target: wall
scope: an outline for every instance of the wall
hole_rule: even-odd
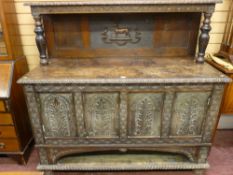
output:
[[[14,33],[12,34],[13,36],[18,35],[20,35],[21,41],[14,41],[16,42],[23,47],[24,53],[26,55],[29,65],[30,69],[32,69],[38,65],[39,63],[39,58],[37,49],[35,45],[34,32],[34,22],[32,17],[30,13],[30,8],[26,6],[22,5],[26,2],[31,2],[34,0],[3,0],[7,15],[10,15],[15,16],[16,14],[17,20],[9,20],[8,23],[14,27],[19,27],[19,31],[18,33]],[[222,0],[225,1],[221,4],[216,5],[216,11],[213,15],[212,20],[212,27],[210,43],[207,49],[207,52],[216,52],[219,50],[220,44],[222,40],[225,25],[230,2],[230,0]],[[46,0],[35,0],[38,1],[48,1]],[[16,10],[15,12],[14,7],[14,5]]]

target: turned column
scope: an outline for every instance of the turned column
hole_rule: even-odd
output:
[[[201,27],[201,32],[199,38],[199,46],[198,55],[196,59],[196,62],[199,63],[204,63],[204,59],[205,53],[209,40],[210,36],[209,35],[210,29],[211,31],[210,21],[212,14],[213,13],[209,13],[205,12],[204,15],[204,19],[203,23]]]
[[[43,66],[44,65],[48,64],[48,58],[46,48],[46,43],[44,33],[44,29],[42,23],[41,15],[34,15],[33,18],[34,16],[35,24],[35,29],[34,31],[36,35],[36,44],[39,51],[40,57],[40,62]]]

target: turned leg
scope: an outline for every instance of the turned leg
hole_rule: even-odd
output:
[[[209,35],[210,29],[211,31],[210,21],[212,14],[213,13],[204,13],[204,19],[203,24],[201,28],[201,33],[199,37],[199,46],[198,55],[196,59],[196,62],[199,63],[204,63],[204,59],[205,53],[209,40],[210,36]]]
[[[48,60],[46,47],[46,43],[44,33],[44,29],[42,23],[41,15],[36,15],[34,16],[35,24],[35,29],[34,31],[36,35],[36,44],[40,54],[40,62],[43,66],[44,65],[48,64]]]

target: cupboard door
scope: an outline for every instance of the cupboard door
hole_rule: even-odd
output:
[[[75,136],[76,134],[75,124],[73,110],[74,112],[73,105],[73,99],[72,94],[65,93],[45,94],[47,93],[43,94],[40,94],[41,106],[41,110],[43,125],[45,131],[45,135],[48,137],[60,137]]]
[[[160,136],[161,124],[161,118],[163,106],[163,93],[133,93],[129,94],[129,113],[128,128],[128,132],[129,136],[135,136],[133,137],[144,136]]]
[[[84,118],[87,136],[88,137],[93,137],[112,138],[119,137],[119,93],[85,93],[84,96]]]
[[[201,135],[203,123],[205,118],[208,106],[209,96],[210,98],[210,92],[177,92],[176,95],[175,100],[173,104],[173,108],[171,124],[171,136],[199,136]]]

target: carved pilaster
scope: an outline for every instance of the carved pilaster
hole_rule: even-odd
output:
[[[203,24],[201,28],[201,33],[199,37],[199,48],[198,55],[196,59],[196,62],[199,63],[204,63],[204,59],[205,53],[209,40],[210,36],[209,35],[210,29],[211,31],[210,21],[212,14],[213,13],[204,13],[204,19]]]
[[[46,43],[44,35],[44,29],[42,23],[41,16],[39,15],[35,15],[34,17],[33,15],[35,22],[35,29],[34,31],[36,35],[36,44],[40,54],[40,62],[43,66],[44,65],[48,64],[48,60],[46,48]]]

